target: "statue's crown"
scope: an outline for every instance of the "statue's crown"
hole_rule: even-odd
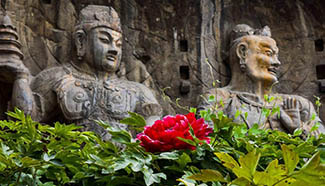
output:
[[[249,26],[250,25],[242,24],[237,24],[233,29],[231,33],[230,40],[232,42],[241,37],[249,35],[253,35],[266,36],[271,37],[271,31],[269,27],[267,26],[262,27],[264,28],[259,29],[255,29]]]
[[[0,54],[8,53],[12,53],[18,55],[20,59],[23,59],[23,54],[20,49],[21,49],[21,45],[18,39],[18,35],[16,29],[13,25],[9,16],[5,13],[1,12],[0,15]]]
[[[76,27],[79,28],[86,29],[84,30],[89,30],[93,28],[104,26],[121,33],[122,32],[120,23],[120,19],[117,13],[112,7],[96,5],[89,5],[87,6],[81,10],[78,23]]]

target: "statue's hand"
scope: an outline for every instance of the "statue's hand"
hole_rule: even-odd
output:
[[[301,127],[300,115],[299,108],[299,101],[294,98],[289,97],[283,101],[283,107],[280,111],[280,121],[283,126],[290,132],[292,133],[294,130]]]
[[[4,61],[0,62],[0,81],[8,83],[13,83],[15,80],[20,79],[28,79],[30,73],[29,71],[22,62],[23,61],[17,60],[7,60],[9,61]]]

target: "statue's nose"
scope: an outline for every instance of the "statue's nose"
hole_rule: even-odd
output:
[[[281,63],[279,59],[277,58],[279,57],[275,57],[275,59],[271,61],[273,62],[272,65],[277,66],[277,67],[281,65]]]
[[[109,50],[108,53],[115,56],[119,53],[118,52],[117,50]]]

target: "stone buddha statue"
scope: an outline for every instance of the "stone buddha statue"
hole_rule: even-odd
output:
[[[112,126],[127,129],[127,127],[118,121],[128,116],[129,111],[138,113],[144,116],[147,121],[147,124],[151,124],[161,116],[162,110],[151,90],[141,84],[118,77],[117,72],[120,66],[122,50],[122,32],[119,18],[117,12],[111,7],[103,6],[89,5],[81,10],[78,23],[75,27],[74,37],[75,51],[76,54],[70,63],[44,70],[35,77],[32,77],[27,69],[20,60],[19,56],[19,52],[11,52],[19,58],[15,58],[18,62],[12,61],[0,64],[0,70],[10,71],[13,84],[13,94],[11,104],[12,108],[17,107],[25,111],[26,114],[30,114],[35,121],[43,122],[62,121],[68,123],[74,123],[78,125],[84,126],[84,130],[88,130],[93,131],[100,135],[104,140],[109,140],[110,136],[102,127],[96,124],[95,120],[100,120],[108,122]]]
[[[229,117],[238,122],[245,123],[248,127],[252,127],[256,123],[263,127],[292,133],[295,129],[300,128],[307,132],[309,132],[316,122],[321,122],[316,113],[313,104],[305,98],[296,95],[276,94],[272,92],[272,86],[278,82],[277,74],[281,63],[278,58],[278,49],[275,40],[271,38],[271,31],[267,26],[262,29],[254,29],[249,26],[244,24],[240,24],[233,29],[231,35],[231,42],[229,54],[229,65],[231,69],[231,81],[226,87],[210,89],[204,94],[198,109],[203,109],[216,108],[217,111],[222,111]],[[267,109],[274,110],[279,107],[279,113],[271,115],[263,114],[263,110]],[[318,130],[312,133],[316,135],[325,132],[324,124],[320,124]],[[208,99],[211,95],[215,95],[215,102],[209,102]],[[315,115],[315,119],[310,119]]]

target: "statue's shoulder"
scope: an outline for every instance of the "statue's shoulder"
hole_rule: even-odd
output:
[[[54,66],[56,67],[52,67],[45,69],[36,75],[33,80],[36,81],[34,80],[39,80],[43,79],[44,80],[51,79],[55,79],[57,77],[61,77],[63,75],[67,74],[68,71],[65,66]]]
[[[116,80],[116,83],[120,85],[118,86],[122,86],[134,91],[139,92],[137,93],[144,94],[142,93],[147,94],[145,93],[151,94],[152,92],[152,90],[148,87],[140,83],[134,81],[130,81],[126,79],[125,79],[120,78]]]
[[[57,66],[46,69],[45,69],[36,75],[33,79],[31,83],[32,90],[33,89],[39,87],[47,87],[52,86],[61,78],[65,75],[69,73],[69,71],[66,67],[62,65],[63,66]]]
[[[203,97],[208,98],[211,96],[215,96],[217,100],[222,100],[220,99],[224,100],[227,99],[231,96],[231,92],[225,87],[221,88],[215,88],[207,90],[203,95]]]
[[[200,94],[198,108],[199,110],[203,110],[211,107],[211,102],[209,101],[212,95],[213,96],[215,97],[213,99],[218,103],[220,103],[220,101],[224,102],[228,102],[232,94],[231,93],[226,87],[222,88],[216,88],[210,89],[206,91],[201,95]]]

